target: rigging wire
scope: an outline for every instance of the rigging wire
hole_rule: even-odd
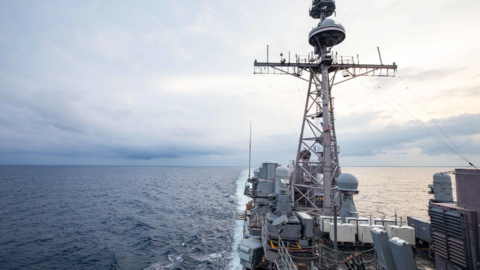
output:
[[[275,94],[275,93],[268,81],[265,77],[264,75],[261,76],[264,78],[273,94],[276,100],[283,112],[293,131],[298,138],[298,135],[291,122],[288,117],[279,100]]]
[[[299,81],[295,80],[297,87],[298,91],[298,95],[300,103],[301,104],[303,105],[303,99],[301,93],[300,86],[299,88],[298,82]]]
[[[460,150],[453,142],[450,138],[438,124],[435,120],[428,112],[424,107],[419,101],[413,93],[409,88],[399,73],[397,69],[396,72],[398,75],[400,79],[408,91],[420,106],[424,111],[430,118],[435,124],[437,127],[450,142],[453,146],[464,158],[470,165],[476,168],[478,167],[474,166],[470,161],[469,162],[465,156]]]
[[[288,93],[297,92],[301,91],[299,90],[283,90],[276,88],[271,87],[271,89],[276,91]]]
[[[432,137],[433,137],[448,149],[457,155],[468,163],[468,160],[463,156],[451,147],[442,139],[431,130],[421,121],[416,117],[413,115],[398,102],[397,100],[387,93],[384,93],[400,107],[417,122],[425,129],[424,131]],[[370,78],[378,88],[384,90],[384,89],[377,84],[372,78]]]
[[[458,155],[463,159],[463,158],[450,147],[440,140],[433,136],[419,125],[415,122],[413,121],[401,112],[394,107],[384,99],[365,85],[359,81],[356,82],[358,82],[364,87],[368,90],[373,94],[383,101],[383,102],[389,106],[405,118],[419,128],[428,135],[435,139],[438,142],[446,147],[454,153]]]
[[[437,135],[430,129],[422,123],[419,119],[414,116],[394,99],[394,98],[387,93],[386,93],[389,97],[411,116],[424,127],[431,133],[445,144],[448,145],[446,142]],[[455,150],[449,146],[449,149],[461,157],[466,161],[467,161],[466,157],[458,150],[458,148]],[[383,90],[383,88],[379,86],[376,82],[374,82],[378,87],[378,88]],[[429,115],[432,120],[434,119]],[[412,95],[412,96],[414,95],[410,92]]]
[[[298,85],[298,83],[295,79],[295,82],[297,82],[297,90],[283,90],[276,88],[270,86],[270,87],[272,90],[286,93],[294,93],[294,92],[298,93],[299,100],[298,100],[301,106],[303,106],[304,105],[302,99],[301,95],[301,91]]]

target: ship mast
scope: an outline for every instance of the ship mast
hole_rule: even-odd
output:
[[[379,64],[361,64],[352,57],[342,57],[332,56],[332,47],[344,41],[346,34],[345,28],[340,24],[328,18],[334,14],[336,9],[335,1],[313,0],[309,14],[312,18],[320,20],[319,24],[309,33],[309,43],[314,47],[314,51],[307,56],[297,56],[294,63],[283,60],[279,63],[261,62],[254,61],[254,74],[274,74],[291,75],[309,83],[295,164],[294,172],[291,176],[291,201],[295,203],[298,209],[316,214],[332,215],[333,202],[336,192],[337,179],[341,172],[338,156],[339,152],[336,135],[333,98],[331,94],[333,86],[360,76],[395,76],[396,64],[389,65]],[[309,80],[304,77],[304,72],[309,74]],[[337,77],[341,77],[340,81],[334,82]],[[337,76],[340,72],[342,76]]]

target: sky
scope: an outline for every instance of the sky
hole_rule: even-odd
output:
[[[308,32],[319,22],[307,16],[311,0],[263,0],[228,1],[220,0],[192,1],[183,0],[103,1],[98,0],[66,1],[61,0],[27,1],[0,0],[0,164],[87,165],[248,166],[249,125],[252,124],[252,164],[257,165],[268,159],[284,164],[295,158],[308,84],[291,76],[253,75],[253,61],[266,61],[266,45],[270,46],[270,59],[280,59],[280,53],[306,55],[314,49],[308,44]],[[361,63],[379,64],[377,47],[379,45],[384,63],[396,63],[401,77],[387,78],[362,77],[333,87],[341,166],[468,166],[466,162],[418,127],[424,125],[452,148],[450,139],[469,161],[480,166],[480,30],[480,2],[476,0],[453,1],[439,0],[414,1],[410,0],[337,0],[336,20],[346,28],[347,36],[344,42],[333,49],[338,55],[358,57]]]

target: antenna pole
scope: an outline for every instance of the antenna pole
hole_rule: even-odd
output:
[[[324,214],[331,215],[333,202],[332,201],[334,197],[332,193],[332,187],[336,179],[334,179],[336,173],[332,171],[332,154],[332,133],[333,109],[330,105],[331,99],[330,93],[329,76],[328,70],[329,66],[322,63],[321,68],[322,81],[321,90],[323,117],[323,145],[323,167],[324,189],[323,191],[324,195],[324,199],[323,206]],[[322,54],[326,54],[327,50],[326,45],[322,45]]]
[[[383,65],[383,62],[381,56],[380,50],[378,46],[377,47],[378,53],[380,60],[381,65]]]
[[[251,164],[251,144],[252,132],[251,121],[250,123],[250,133],[249,148],[249,166],[248,177],[250,180]]]
[[[269,45],[267,45],[267,64],[269,61]]]
[[[335,200],[333,204],[334,228],[334,269],[337,269],[338,267],[338,261],[337,263],[338,257],[338,247],[337,228],[337,208]]]
[[[395,225],[397,225],[397,213],[395,208]]]

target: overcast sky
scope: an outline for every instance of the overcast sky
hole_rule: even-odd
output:
[[[307,84],[293,77],[253,75],[253,62],[266,60],[266,44],[270,45],[270,59],[276,60],[281,53],[307,55],[312,49],[307,40],[308,32],[319,22],[307,16],[311,0],[255,0],[235,1],[215,0],[197,1],[187,0],[104,1],[96,0],[66,1],[62,0],[26,1],[0,0],[0,164],[188,165],[248,165],[249,122],[253,127],[253,165],[268,159],[283,163],[295,158]],[[422,107],[430,114],[467,158],[480,166],[480,1],[410,0],[338,0],[336,18],[347,30],[347,39],[334,49],[339,55],[359,57],[361,63],[379,63],[376,47],[380,46],[384,63],[397,62],[401,78],[360,78],[334,87],[337,133],[341,149],[340,160],[342,166],[463,166],[468,164],[406,119],[416,117],[446,142],[450,144]]]

